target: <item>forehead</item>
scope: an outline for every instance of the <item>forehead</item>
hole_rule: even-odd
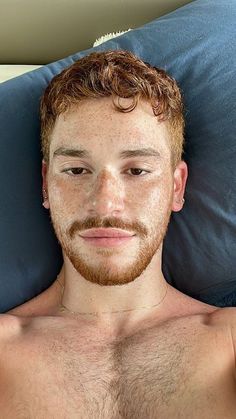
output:
[[[115,109],[111,98],[103,98],[99,99],[91,99],[82,101],[78,104],[74,105],[71,109],[57,118],[51,137],[51,155],[59,147],[81,147],[91,151],[98,147],[109,149],[111,146],[111,152],[115,147],[116,152],[120,148],[124,149],[124,145],[129,146],[136,146],[155,147],[157,151],[165,152],[169,150],[170,140],[170,135],[168,126],[166,122],[159,122],[157,118],[153,113],[152,107],[149,103],[142,100],[139,103],[131,112],[121,112]],[[131,103],[130,99],[120,99],[120,104],[127,108]]]

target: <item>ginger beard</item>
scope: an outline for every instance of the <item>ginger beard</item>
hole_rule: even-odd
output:
[[[78,221],[74,221],[68,227],[65,222],[65,216],[50,204],[50,214],[55,233],[64,253],[68,258],[75,269],[83,278],[92,283],[105,286],[120,285],[128,284],[140,276],[150,263],[153,257],[160,248],[166,233],[172,209],[173,196],[161,204],[152,216],[153,224],[149,229],[141,222],[134,222],[130,224],[123,222],[117,218],[108,218],[101,220],[95,217],[91,217],[82,222]],[[120,228],[129,231],[133,231],[136,235],[128,244],[122,245],[115,248],[108,248],[96,247],[85,242],[79,235],[83,230],[94,228],[113,228]]]

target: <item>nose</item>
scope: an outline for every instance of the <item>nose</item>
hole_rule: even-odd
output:
[[[121,181],[116,177],[112,174],[107,172],[108,171],[103,171],[97,178],[91,192],[89,199],[89,211],[95,213],[100,216],[107,216],[110,214],[123,211],[124,207],[124,187]]]

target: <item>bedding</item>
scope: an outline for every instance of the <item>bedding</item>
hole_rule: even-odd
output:
[[[0,67],[0,83],[9,80],[13,78],[21,75],[25,73],[41,67],[42,66],[36,65],[7,65],[1,64]]]
[[[93,51],[122,49],[129,50],[150,64],[163,68],[177,80],[184,96],[186,125],[184,158],[189,166],[189,177],[185,197],[185,208],[179,213],[173,213],[164,243],[163,256],[163,272],[168,282],[182,292],[207,303],[222,306],[235,305],[236,285],[236,266],[234,262],[236,251],[236,178],[235,174],[236,152],[235,134],[236,130],[236,86],[234,82],[236,63],[236,2],[232,0],[196,0],[181,8],[90,49],[84,50],[0,84],[0,124],[1,128],[0,145],[0,177],[2,181],[0,215],[0,311],[5,312],[31,299],[45,290],[54,282],[62,264],[61,250],[52,227],[49,214],[42,206],[42,192],[39,105],[40,98],[51,78],[83,56]]]

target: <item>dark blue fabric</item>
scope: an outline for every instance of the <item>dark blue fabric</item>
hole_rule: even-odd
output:
[[[41,165],[39,111],[39,99],[51,78],[83,56],[95,50],[121,49],[130,50],[145,61],[163,68],[177,79],[183,93],[186,111],[186,149],[184,157],[189,167],[189,176],[185,198],[186,202],[183,210],[179,213],[173,213],[164,245],[163,258],[163,268],[167,281],[181,291],[193,297],[210,303],[234,305],[235,298],[227,298],[236,294],[236,265],[234,259],[236,252],[236,178],[235,174],[236,160],[236,85],[235,81],[236,55],[236,0],[197,0],[173,12],[101,45],[76,54],[1,84],[0,89],[0,172],[1,186],[0,225],[0,311],[4,312],[31,299],[49,287],[54,281],[62,265],[61,250],[53,230],[49,214],[41,205]]]

